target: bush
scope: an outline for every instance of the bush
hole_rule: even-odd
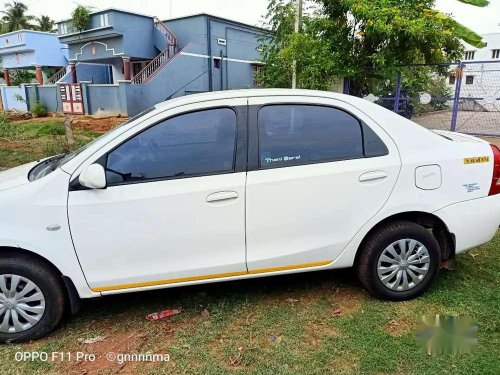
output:
[[[43,147],[43,153],[46,157],[54,155],[57,155],[70,152],[71,151],[69,146],[65,138],[61,137],[54,137],[54,138],[46,141]]]
[[[11,85],[14,86],[19,86],[23,83],[30,83],[36,78],[36,74],[31,71],[23,69],[18,69],[14,70],[11,76]]]
[[[35,118],[36,117],[45,117],[47,114],[47,108],[40,100],[36,100],[32,105],[31,107],[31,111]]]

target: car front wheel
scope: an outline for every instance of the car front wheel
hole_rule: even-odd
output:
[[[52,330],[60,321],[64,312],[65,301],[64,286],[61,279],[48,265],[29,256],[19,255],[21,256],[4,255],[0,254],[0,343],[29,341],[42,337]]]
[[[423,293],[438,273],[441,257],[439,245],[433,234],[418,224],[411,222],[397,222],[382,227],[366,239],[357,260],[356,269],[359,278],[365,288],[372,294],[381,298],[391,300],[405,300],[413,298]]]

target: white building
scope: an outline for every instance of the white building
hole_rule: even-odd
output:
[[[463,100],[463,106],[472,108],[461,108],[466,110],[487,111],[500,111],[500,92],[500,32],[481,35],[487,44],[485,48],[478,49],[464,42],[465,50],[463,61],[464,65],[460,95],[461,98],[471,98],[471,100]],[[453,70],[449,78],[449,83],[454,89],[456,80],[455,73]],[[455,65],[450,68],[455,68]]]

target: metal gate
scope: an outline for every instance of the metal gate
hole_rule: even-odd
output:
[[[427,65],[423,64],[418,64],[411,66],[401,66],[399,74],[381,79],[379,83],[371,86],[374,91],[364,97],[398,113],[427,128],[434,129],[448,130],[489,137],[500,137],[500,61],[469,61],[454,63],[444,63]],[[349,82],[344,81],[344,93],[351,93]],[[416,91],[415,86],[421,88]]]
[[[461,132],[486,136],[500,136],[500,61],[471,61],[458,64],[455,70],[455,94],[453,110],[453,116],[451,122],[451,130]]]
[[[79,83],[74,83],[70,84],[60,84],[59,87],[61,97],[63,113],[68,114],[84,114],[83,98],[81,84]]]

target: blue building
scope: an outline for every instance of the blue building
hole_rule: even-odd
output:
[[[56,34],[52,33],[29,30],[21,30],[0,35],[0,56],[4,73],[5,84],[10,85],[10,71],[17,69],[27,69],[35,71],[37,82],[42,84],[57,71],[68,64],[68,55],[66,45],[61,44]]]
[[[254,72],[261,65],[260,38],[267,31],[252,26],[206,14],[201,14],[162,21],[155,17],[114,9],[108,9],[92,13],[88,28],[79,33],[73,29],[70,20],[62,21],[57,24],[60,43],[67,44],[69,67],[66,74],[60,77],[59,82],[83,82],[86,86],[83,98],[86,113],[118,113],[133,115],[163,100],[197,92],[254,87]]]

